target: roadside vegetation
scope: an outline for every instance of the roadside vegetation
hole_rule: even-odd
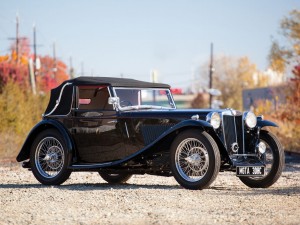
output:
[[[36,86],[34,94],[30,80],[30,75],[29,64],[33,57],[29,47],[29,39],[22,39],[18,49],[20,54],[16,55],[16,47],[13,43],[11,47],[11,53],[0,57],[0,159],[6,159],[11,160],[15,158],[19,151],[26,137],[34,125],[41,120],[42,115],[47,106],[50,93],[50,89],[55,87],[63,81],[69,78],[69,76],[66,72],[67,67],[62,61],[56,60],[48,56],[39,56],[38,58],[43,66],[35,71]]]
[[[0,138],[0,158],[10,158],[16,156],[26,136],[33,126],[41,119],[41,115],[44,111],[47,105],[48,99],[48,95],[43,94],[33,95],[30,89],[26,89],[17,83],[13,80],[9,80],[3,87],[0,97]]]
[[[278,123],[281,129],[276,129],[276,132],[286,149],[294,152],[300,153],[300,10],[293,10],[281,21],[280,30],[283,40],[285,40],[284,45],[275,40],[273,41],[269,57],[271,68],[279,72],[291,74],[290,78],[287,81],[288,88],[286,91],[286,104],[279,106],[277,110],[270,110],[267,102],[260,104],[256,111],[268,114],[270,118]]]

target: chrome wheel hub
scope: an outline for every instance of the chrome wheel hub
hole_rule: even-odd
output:
[[[200,154],[196,153],[191,155],[190,156],[185,158],[185,160],[189,163],[194,166],[199,166],[201,162],[201,158]]]

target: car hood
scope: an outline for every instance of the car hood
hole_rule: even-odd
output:
[[[187,119],[191,119],[192,116],[198,115],[200,120],[205,120],[207,115],[211,112],[218,112],[220,113],[229,110],[211,109],[172,109],[168,110],[142,110],[126,111],[120,112],[121,115],[127,117],[151,118],[168,118]]]

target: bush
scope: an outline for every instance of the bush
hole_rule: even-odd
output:
[[[277,135],[285,150],[291,152],[300,153],[300,114],[299,110],[290,104],[286,104],[282,105],[275,110],[273,108],[272,102],[268,101],[262,101],[256,102],[256,107],[254,111],[257,115],[263,114],[266,120],[270,120],[276,123],[280,128],[267,128]]]
[[[37,122],[41,120],[41,115],[44,111],[48,103],[49,95],[33,95],[31,91],[22,87],[20,84],[16,83],[12,80],[8,80],[6,84],[2,89],[0,95],[0,158],[15,158],[19,151],[23,142],[28,134],[32,128]]]

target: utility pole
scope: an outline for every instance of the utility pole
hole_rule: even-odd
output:
[[[16,17],[16,37],[11,38],[7,38],[10,40],[14,40],[15,41],[15,45],[16,61],[15,59],[17,65],[19,63],[20,55],[20,41],[21,39],[25,39],[24,37],[20,37],[19,34],[19,16],[17,12]]]
[[[84,76],[84,62],[81,62],[81,76]]]
[[[56,52],[56,46],[54,41],[53,46],[53,62],[54,60],[53,69],[54,78],[56,78],[57,69],[57,65]]]
[[[36,95],[36,36],[35,23],[33,26],[33,42],[34,54],[33,59],[31,58],[30,57],[28,65],[29,67],[29,72],[30,82],[33,94]]]
[[[36,27],[34,23],[33,26],[33,40],[34,56],[33,60],[34,72],[34,79],[36,83],[37,68],[36,70],[37,62],[37,56],[36,41]]]
[[[74,70],[72,62],[72,57],[70,57],[70,67],[69,74],[71,79],[75,78],[74,77]]]
[[[16,18],[16,54],[17,60],[16,58],[17,65],[19,61],[19,17],[17,13]]]
[[[209,73],[209,89],[212,89],[213,85],[213,73],[214,69],[213,64],[213,43],[211,43],[211,47],[210,58]],[[208,95],[210,96],[209,100],[210,108],[212,108],[212,94]]]

